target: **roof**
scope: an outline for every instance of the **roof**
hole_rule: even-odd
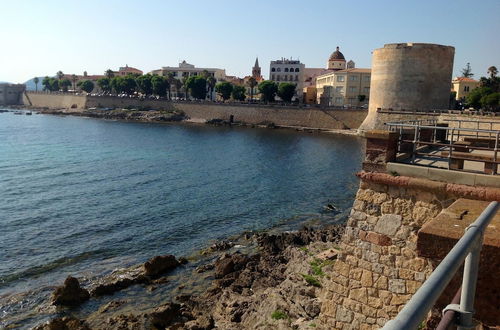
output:
[[[457,77],[452,81],[465,82],[480,82],[471,78],[465,77]]]
[[[349,69],[337,70],[336,73],[371,73],[371,69],[369,68],[351,68]]]
[[[336,50],[331,55],[329,59],[330,61],[335,60],[341,60],[345,61],[345,58],[343,54],[339,51],[339,47],[337,45]]]

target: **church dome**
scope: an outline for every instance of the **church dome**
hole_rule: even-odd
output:
[[[331,55],[329,59],[331,61],[337,60],[341,60],[345,61],[345,58],[343,54],[339,51],[339,47],[337,45],[336,50]]]

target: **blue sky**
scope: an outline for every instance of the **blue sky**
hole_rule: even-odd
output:
[[[176,66],[182,59],[201,67],[225,68],[228,75],[248,76],[257,55],[266,78],[269,70],[269,61],[283,57],[299,58],[308,67],[324,67],[330,54],[339,45],[347,60],[353,59],[358,67],[370,67],[372,51],[386,43],[403,42],[426,42],[455,46],[454,77],[470,61],[476,79],[485,74],[488,67],[494,65],[500,68],[500,0],[461,1],[426,1],[381,0],[375,1],[305,1],[291,0],[285,1],[261,0],[165,1],[88,0],[78,1],[32,0],[0,0],[0,81],[23,82],[35,76],[53,75],[58,71],[81,74],[86,70],[90,74],[101,74],[108,68],[116,69],[127,64],[147,72],[162,66]]]

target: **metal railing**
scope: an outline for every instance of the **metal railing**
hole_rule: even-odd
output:
[[[430,276],[422,285],[399,313],[396,318],[387,322],[383,329],[386,330],[402,330],[417,329],[427,316],[428,313],[446,287],[465,260],[462,284],[460,298],[460,304],[450,304],[444,309],[444,313],[451,310],[459,315],[456,322],[459,330],[472,329],[474,324],[473,319],[474,310],[473,309],[478,273],[479,258],[485,230],[493,218],[500,207],[499,202],[491,202],[476,220],[472,224],[468,226],[465,233],[462,237],[455,245]]]
[[[497,165],[500,164],[498,153],[500,145],[500,130],[469,128],[461,127],[462,123],[471,122],[467,120],[449,120],[454,122],[458,122],[459,127],[448,127],[447,124],[441,124],[433,119],[425,120],[413,120],[401,122],[391,122],[385,123],[389,130],[399,133],[397,151],[399,160],[410,158],[410,163],[415,164],[418,156],[429,156],[431,152],[438,150],[448,152],[445,156],[435,153],[431,154],[433,158],[444,158],[448,163],[448,169],[457,169],[450,166],[454,160],[490,163],[491,167],[491,174],[497,174]],[[486,151],[492,153],[491,157],[482,158],[477,154],[472,154],[464,157],[463,152],[471,152],[476,150]],[[484,120],[480,123],[487,123]]]

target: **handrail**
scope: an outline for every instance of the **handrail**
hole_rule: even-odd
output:
[[[466,232],[450,251],[426,281],[422,285],[399,313],[396,318],[387,322],[383,328],[385,330],[400,330],[417,329],[457,271],[465,259],[460,305],[449,305],[445,310],[452,309],[461,314],[458,329],[465,329],[470,328],[473,324],[472,316],[474,312],[473,307],[476,285],[480,252],[483,240],[484,232],[496,213],[500,207],[499,202],[491,202],[481,214],[471,225],[467,227]]]
[[[477,129],[467,128],[463,128],[435,126],[423,125],[413,124],[409,124],[398,122],[388,122],[384,124],[390,127],[392,126],[397,127],[419,128],[433,129],[442,130],[453,130],[453,129],[462,131],[473,132],[493,133],[497,134],[498,130]]]

